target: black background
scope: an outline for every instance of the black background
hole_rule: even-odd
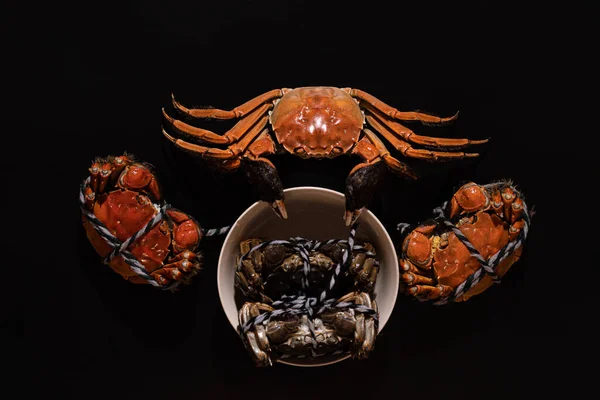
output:
[[[8,44],[6,100],[13,106],[6,115],[2,167],[4,211],[15,220],[5,226],[9,262],[5,262],[4,331],[23,340],[16,358],[3,360],[32,383],[20,388],[79,399],[106,398],[361,398],[398,395],[419,398],[499,398],[571,393],[581,388],[580,358],[587,358],[590,317],[581,306],[591,300],[593,290],[581,266],[587,243],[573,226],[588,189],[575,181],[595,164],[583,153],[589,143],[580,132],[557,125],[559,117],[588,118],[573,111],[580,103],[560,93],[563,86],[573,85],[579,74],[562,71],[555,61],[570,56],[556,25],[549,24],[545,9],[529,9],[501,2],[472,4],[376,3],[273,1],[225,2],[56,3],[8,12]],[[436,308],[401,297],[370,358],[312,370],[278,365],[269,369],[255,369],[221,309],[216,288],[216,268],[220,239],[204,240],[205,268],[192,284],[173,294],[126,282],[101,263],[82,231],[77,203],[78,187],[94,157],[130,152],[155,165],[168,202],[193,215],[207,228],[228,225],[256,199],[241,174],[218,175],[204,169],[189,155],[175,150],[161,137],[161,107],[169,108],[171,91],[185,104],[232,108],[269,89],[315,85],[361,88],[400,110],[418,109],[446,116],[461,111],[457,123],[446,128],[413,127],[423,135],[490,139],[479,159],[431,165],[410,161],[424,176],[413,184],[389,174],[371,208],[394,236],[396,223],[423,220],[464,181],[488,182],[510,177],[523,192],[529,205],[537,210],[523,256],[501,283],[466,303]],[[290,157],[275,159],[285,187],[314,184],[342,191],[345,177],[356,161],[346,156],[332,161],[304,161]],[[210,128],[223,133],[229,123],[210,124]],[[13,274],[26,279],[15,285]]]

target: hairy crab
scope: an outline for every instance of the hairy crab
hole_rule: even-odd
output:
[[[444,304],[450,301],[461,302],[481,293],[494,283],[498,283],[513,264],[519,260],[527,234],[532,213],[527,208],[522,195],[511,182],[503,181],[482,186],[472,182],[467,183],[458,189],[449,202],[435,210],[438,216],[417,226],[406,235],[401,246],[400,266],[403,271],[401,282],[405,293],[413,296],[422,301],[433,300],[438,304]]]
[[[226,170],[243,169],[247,177],[260,194],[260,199],[269,202],[280,218],[288,218],[284,203],[283,186],[275,166],[267,157],[275,154],[290,153],[303,158],[332,158],[345,154],[357,155],[362,161],[350,171],[346,181],[346,209],[344,217],[348,226],[353,224],[370,201],[386,169],[412,179],[417,178],[409,166],[393,156],[379,136],[383,136],[403,157],[439,161],[479,156],[477,153],[466,153],[458,150],[474,144],[481,144],[488,140],[477,140],[427,137],[416,134],[400,122],[419,121],[424,124],[440,125],[453,121],[457,116],[442,118],[424,113],[399,111],[360,89],[327,87],[302,87],[293,89],[275,89],[260,95],[231,110],[208,108],[189,109],[173,99],[173,107],[186,117],[224,120],[237,119],[237,123],[223,135],[193,126],[170,116],[163,110],[164,118],[170,128],[187,139],[201,142],[197,144],[170,135],[163,127],[163,134],[178,147],[196,154]],[[418,145],[426,147],[418,150],[412,145]]]
[[[196,251],[204,232],[199,225],[191,216],[170,206],[164,202],[159,184],[149,164],[137,161],[130,155],[125,154],[117,157],[110,156],[96,159],[89,169],[90,175],[81,186],[80,203],[82,214],[82,222],[89,240],[96,251],[112,269],[128,281],[138,284],[148,284],[165,289],[174,289],[182,282],[188,282],[201,268],[201,255]]]
[[[244,301],[239,310],[239,334],[257,366],[270,366],[274,360],[292,357],[309,358],[346,353],[358,359],[366,358],[373,349],[378,329],[378,314],[374,291],[378,268],[374,247],[367,243],[355,246],[352,237],[347,241],[330,241],[321,243],[293,237],[289,240],[266,241],[255,238],[241,242],[236,275],[236,286],[244,295]]]

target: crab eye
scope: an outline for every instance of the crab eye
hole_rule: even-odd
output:
[[[333,147],[333,148],[331,152],[335,155],[339,155],[343,153],[343,149],[341,147],[337,146]]]
[[[305,154],[306,152],[306,150],[302,147],[298,147],[294,149],[294,153],[299,154]]]

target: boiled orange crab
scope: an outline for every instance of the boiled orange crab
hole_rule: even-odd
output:
[[[418,135],[400,122],[419,121],[425,124],[438,125],[453,121],[457,116],[442,118],[419,112],[399,111],[364,91],[351,88],[321,87],[302,87],[293,89],[274,89],[230,110],[210,108],[191,109],[184,106],[173,98],[173,107],[184,116],[194,118],[210,118],[222,120],[238,119],[236,125],[222,135],[196,127],[170,116],[163,110],[164,118],[173,130],[187,139],[202,143],[198,144],[170,135],[163,129],[163,134],[178,147],[196,154],[227,170],[232,170],[242,167],[250,181],[260,194],[260,199],[269,202],[279,217],[287,218],[282,183],[274,164],[266,157],[287,152],[303,158],[332,158],[345,154],[357,155],[363,161],[351,170],[346,181],[346,209],[344,217],[348,226],[353,224],[370,201],[386,169],[410,178],[417,178],[408,165],[392,156],[379,135],[387,141],[404,157],[438,161],[478,156],[478,154],[456,151],[470,145],[483,143],[488,140],[437,138]],[[412,148],[419,144],[426,149]]]
[[[96,159],[89,169],[90,175],[82,185],[80,195],[83,226],[89,240],[97,252],[113,270],[132,283],[149,284],[165,289],[174,289],[182,282],[187,282],[199,271],[201,264],[200,256],[196,251],[199,243],[203,236],[203,231],[195,220],[187,214],[169,206],[164,202],[159,184],[149,165],[135,160],[132,156],[126,154],[116,157],[111,156]]]
[[[438,217],[417,226],[406,235],[401,246],[400,266],[403,271],[402,280],[404,292],[421,300],[435,300],[437,304],[444,304],[449,301],[463,302],[484,291],[506,274],[510,267],[520,258],[529,227],[531,213],[528,210],[521,194],[510,182],[503,181],[482,186],[472,182],[463,185],[444,206],[437,209]]]

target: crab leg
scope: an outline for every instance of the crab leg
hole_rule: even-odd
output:
[[[271,108],[271,104],[265,104],[238,121],[229,131],[222,135],[217,134],[211,131],[195,127],[173,118],[168,115],[164,109],[162,110],[164,118],[170,123],[173,128],[179,132],[210,143],[219,144],[230,144],[239,140],[259,119],[262,116]]]
[[[411,272],[406,272],[401,275],[402,280],[405,284],[410,285],[421,284],[425,284],[430,285],[435,284],[435,280],[433,279],[420,274],[415,274]]]
[[[358,274],[358,279],[363,282],[369,282],[369,280],[371,276],[373,271],[377,271],[378,269],[375,265],[375,259],[371,257],[369,257],[365,262],[362,269]],[[374,285],[374,282],[372,282],[372,285]]]
[[[378,118],[389,130],[398,135],[404,140],[415,144],[433,147],[457,149],[472,145],[482,144],[488,142],[488,139],[478,140],[474,140],[458,138],[441,138],[424,136],[416,134],[413,131],[396,121],[392,120],[376,108],[367,103],[366,103],[364,107]],[[368,120],[372,119],[372,117],[368,116]]]
[[[375,320],[372,316],[357,312],[355,316],[356,321],[355,326],[354,343],[352,351],[355,357],[359,359],[364,359],[368,357],[369,353],[373,350],[375,341],[377,334],[377,325]],[[361,292],[353,292],[341,297],[338,302],[354,301],[353,302],[358,305],[363,305],[377,312],[378,310],[377,304],[367,293]]]
[[[113,161],[113,169],[109,184],[109,185],[114,186],[116,185],[122,173],[128,164],[130,164],[132,160],[125,154],[120,156],[115,157]]]
[[[372,316],[365,316],[365,338],[358,353],[358,358],[364,358],[368,357],[369,353],[373,350],[375,341],[377,334],[377,329],[376,322]],[[361,293],[358,300],[358,303],[362,304],[372,309],[377,312],[378,310],[376,301],[371,299],[369,295],[365,293]]]
[[[242,338],[250,351],[257,366],[271,366],[272,362],[269,355],[271,351],[268,339],[266,333],[265,327],[260,325],[255,325],[254,328],[245,333],[241,334]],[[238,313],[238,321],[241,326],[243,326],[253,318],[259,316],[261,311],[270,312],[274,309],[265,303],[255,303],[245,302]]]
[[[91,188],[90,186],[86,186],[84,189],[85,206],[89,211],[93,211],[93,207],[95,200],[95,193]]]
[[[195,267],[199,269],[200,267],[201,266],[197,263],[193,263],[195,262],[185,259],[181,260],[180,260],[168,263],[169,264],[164,265],[163,269],[165,270],[169,270],[171,269],[176,270],[180,270],[184,272],[191,272],[194,268]]]
[[[179,270],[184,270],[177,266],[172,267],[164,267],[152,273],[152,277],[156,279],[159,283],[164,285],[170,281],[168,280],[179,280],[183,278],[184,274]]]
[[[113,169],[112,167],[112,163],[107,161],[102,166],[100,170],[100,173],[98,187],[98,192],[104,192],[106,188]]]
[[[348,269],[352,274],[358,274],[361,269],[362,269],[366,259],[366,253],[359,253],[352,261]]]
[[[352,96],[357,98],[382,112],[392,118],[408,121],[419,121],[425,124],[444,124],[453,121],[458,117],[458,113],[451,117],[443,118],[428,114],[419,112],[402,112],[386,104],[374,96],[358,89],[346,88],[344,90],[348,92]]]
[[[408,287],[408,293],[418,298],[423,299],[437,299],[441,297],[446,297],[450,295],[453,291],[451,287],[443,285],[434,286],[426,285],[417,285]]]
[[[274,154],[276,150],[275,143],[269,134],[266,128],[257,139],[249,146],[245,155],[241,160],[241,164],[248,180],[257,194],[260,200],[268,202],[277,215],[283,219],[287,219],[287,211],[284,202],[283,185],[276,169],[272,162],[261,156]]]
[[[230,110],[224,110],[212,108],[191,109],[187,108],[175,100],[174,96],[172,94],[172,103],[175,108],[182,113],[195,118],[233,119],[234,118],[239,118],[249,113],[262,104],[267,102],[273,99],[282,97],[290,89],[275,89],[258,96],[241,105]]]
[[[84,189],[84,194],[87,208],[91,211],[95,202],[97,196],[107,190],[107,187],[113,187],[117,182],[129,159],[125,154],[124,156],[101,158],[96,159],[89,168],[90,176],[90,182]]]
[[[365,128],[363,131],[370,141],[374,144],[376,148],[386,165],[396,172],[416,180],[417,177],[409,168],[408,166],[390,155],[389,151],[382,142],[379,138],[374,132],[370,130]]]
[[[259,122],[248,131],[240,141],[229,146],[225,149],[212,148],[198,145],[187,142],[181,139],[177,139],[171,136],[163,129],[163,135],[171,141],[178,147],[182,149],[187,150],[200,155],[205,158],[229,160],[239,157],[250,144],[261,132],[268,120],[268,116],[264,116]]]
[[[423,159],[437,161],[441,161],[459,158],[470,158],[479,156],[479,153],[449,152],[444,152],[421,149],[415,149],[407,143],[399,139],[386,127],[370,116],[367,116],[367,121],[379,132],[399,151],[405,156],[408,157]]]
[[[355,287],[364,285],[368,292],[374,287],[376,280],[378,268],[375,264],[375,257],[367,257],[366,253],[359,253],[354,258],[348,270],[351,274],[356,275],[355,280]]]

